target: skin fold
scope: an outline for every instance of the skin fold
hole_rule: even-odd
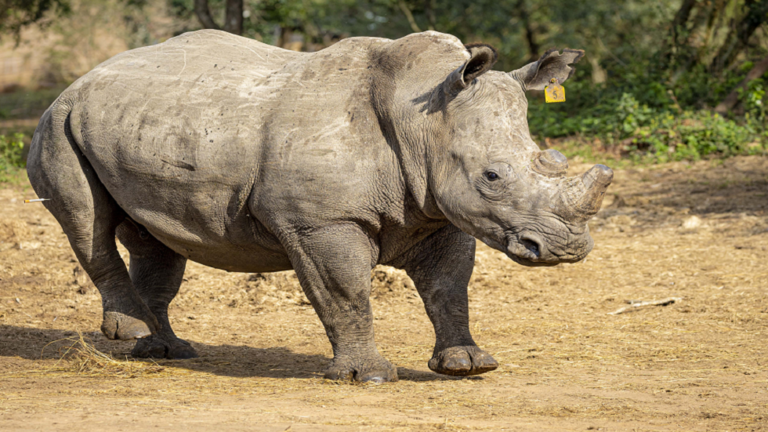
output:
[[[179,289],[187,260],[230,271],[248,272],[295,271],[333,346],[334,357],[325,375],[329,378],[380,382],[397,380],[396,368],[378,353],[374,340],[370,302],[370,270],[379,263],[405,269],[419,290],[437,337],[430,369],[447,375],[473,375],[496,369],[498,363],[474,343],[468,325],[467,286],[473,269],[476,237],[522,265],[551,265],[583,259],[593,247],[586,222],[598,209],[613,173],[598,165],[582,177],[565,178],[566,159],[554,150],[540,152],[528,131],[526,90],[541,90],[553,78],[563,83],[583,51],[547,52],[540,60],[510,73],[490,71],[498,55],[489,45],[464,45],[453,36],[434,32],[416,33],[400,39],[349,38],[317,53],[292,52],[215,30],[189,32],[160,44],[122,53],[95,68],[62,93],[41,119],[31,145],[27,171],[35,191],[62,226],[79,261],[100,291],[104,312],[102,331],[113,340],[139,338],[132,354],[139,357],[191,358],[198,354],[171,329],[166,310]],[[117,252],[115,237],[131,252],[128,269]]]

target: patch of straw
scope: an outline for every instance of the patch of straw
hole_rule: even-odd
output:
[[[65,342],[65,345],[59,348],[60,357],[53,369],[60,371],[87,375],[132,378],[144,375],[154,374],[162,372],[165,368],[152,361],[120,360],[115,358],[110,354],[99,351],[93,344],[91,340],[87,338],[79,331],[77,335],[49,343],[46,347],[57,342]]]

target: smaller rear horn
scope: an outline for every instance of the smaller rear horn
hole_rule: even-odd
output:
[[[567,158],[563,154],[556,150],[552,149],[548,149],[542,152],[539,152],[533,160],[532,169],[538,173],[548,177],[560,177],[565,176],[568,166]]]

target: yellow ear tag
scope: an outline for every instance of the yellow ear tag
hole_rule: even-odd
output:
[[[558,84],[557,79],[553,78],[551,80],[551,84],[545,87],[545,102],[550,103],[565,102],[565,88]]]

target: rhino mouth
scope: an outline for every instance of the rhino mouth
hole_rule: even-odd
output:
[[[507,237],[507,245],[503,250],[508,257],[517,263],[526,266],[534,267],[541,266],[553,266],[563,261],[558,259],[550,254],[545,243],[541,237],[534,233],[530,232],[525,232],[515,235],[511,235]]]
[[[560,255],[550,251],[545,240],[537,234],[529,231],[515,234],[507,234],[502,242],[485,238],[480,239],[489,246],[504,253],[512,260],[521,265],[531,267],[549,267],[564,263],[573,263],[581,261],[588,255],[592,248],[593,243],[590,236],[583,244],[584,247],[579,247],[579,252],[572,254]]]
[[[485,238],[480,239],[489,246],[504,253],[511,259],[518,264],[530,267],[554,266],[563,261],[556,260],[552,261],[541,259],[543,248],[543,242],[533,235],[509,235],[505,240],[506,245],[498,241]]]
[[[500,249],[511,259],[517,263],[522,265],[531,267],[552,266],[562,263],[572,263],[580,261],[585,258],[592,248],[591,238],[585,244],[586,247],[576,253],[564,255],[555,253],[549,249],[546,240],[536,233],[528,231],[524,231],[518,234],[508,235],[506,239],[506,247]]]
[[[526,258],[515,255],[508,252],[505,254],[511,259],[518,264],[529,267],[551,267],[557,265],[563,261],[553,262],[533,261]]]

